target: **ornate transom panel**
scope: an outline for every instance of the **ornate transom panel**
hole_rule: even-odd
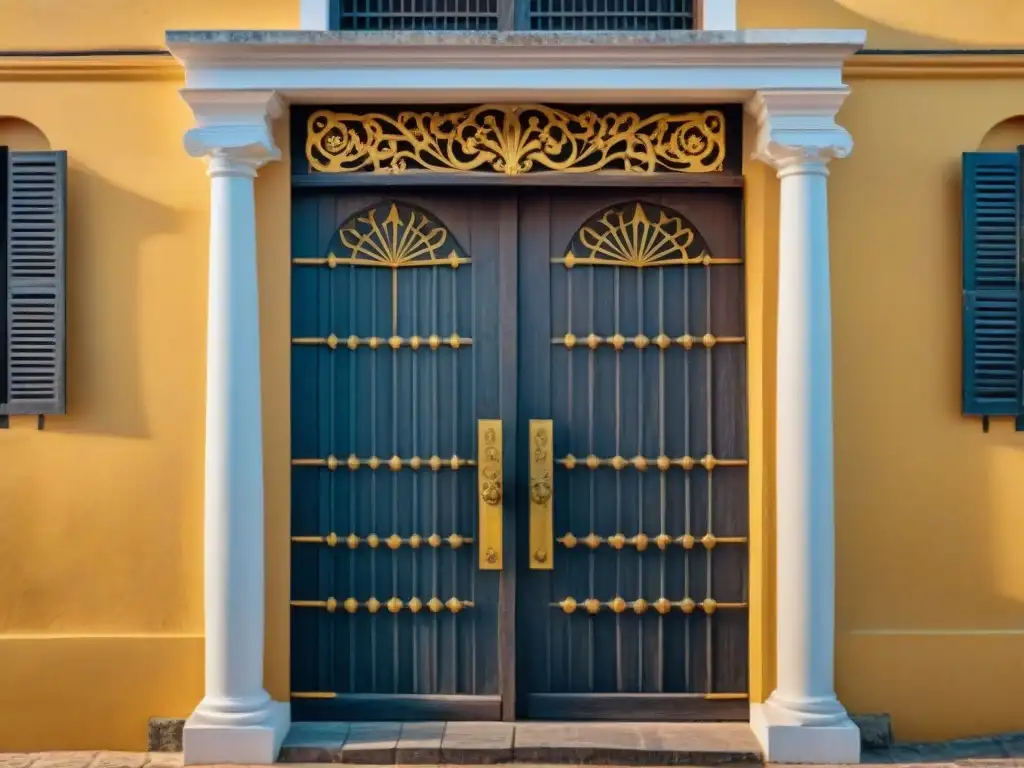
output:
[[[633,111],[569,111],[537,104],[519,105],[484,105],[452,112],[423,111],[349,113],[318,109],[307,118],[306,157],[313,173],[369,173],[441,172],[492,173],[512,176],[547,172],[584,173],[602,171],[623,171],[641,174],[722,172],[726,154],[725,115],[719,110],[679,113],[661,112],[645,116]]]

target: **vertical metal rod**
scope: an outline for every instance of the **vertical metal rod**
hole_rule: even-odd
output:
[[[659,407],[659,456],[666,455],[665,422],[665,350],[659,347],[658,399]],[[658,624],[659,692],[665,692],[665,655],[664,632],[664,616],[658,613]],[[666,511],[667,503],[667,472],[659,472],[660,497],[659,502],[659,533],[667,533]],[[658,267],[658,322],[659,334],[665,334],[664,319],[664,267]],[[660,572],[659,585],[659,595],[666,595],[666,565],[667,551],[659,553]]]
[[[621,352],[614,351],[615,385],[615,456],[621,456]],[[624,687],[623,652],[622,625],[621,614],[615,613],[616,637],[616,654],[617,690],[621,692]],[[614,333],[619,334],[621,329],[620,320],[620,267],[614,267],[613,281]],[[621,472],[616,471],[614,475],[615,479],[615,532],[622,531],[622,493]],[[622,589],[622,572],[621,557],[615,556],[616,594]]]
[[[456,454],[459,444],[458,416],[459,412],[458,361],[458,350],[451,348],[452,360],[452,451]],[[458,640],[460,624],[460,616],[452,612],[452,637],[451,658],[453,682],[453,693],[459,691],[458,680],[459,675],[458,662]],[[460,474],[453,469],[451,473],[452,511],[452,532],[460,531],[458,510]],[[457,279],[455,270],[450,271],[451,280],[452,333],[458,333]],[[461,551],[451,548],[451,555],[453,595],[458,595],[458,565]]]
[[[377,456],[377,356],[371,353],[371,381],[370,385],[371,417],[371,455]],[[371,614],[369,619],[371,630],[371,688],[374,693],[379,692],[377,683],[378,669],[377,649],[378,645],[376,616]],[[377,306],[377,270],[371,270],[371,336],[376,336]],[[370,475],[371,492],[370,497],[371,519],[371,531],[376,532],[378,528],[376,515],[377,509],[377,473],[373,471]],[[371,595],[375,596],[377,591],[376,548],[370,548],[370,557]]]
[[[433,378],[433,412],[434,416],[431,420],[432,432],[433,455],[440,455],[439,419],[437,415],[440,407],[439,378],[439,354],[430,355]],[[440,628],[439,614],[433,613],[432,618],[433,624],[432,639],[434,664],[432,664],[433,692],[440,693],[440,640],[439,636]],[[439,310],[438,271],[436,267],[431,267],[431,303],[433,319],[431,334],[440,334],[439,321]],[[439,533],[439,472],[431,472],[432,510],[431,533]],[[431,551],[432,557],[432,595],[439,595],[439,548],[433,547]]]
[[[418,383],[418,364],[422,357],[414,354],[410,356],[411,380],[411,415],[412,423],[411,432],[412,440],[411,449],[412,455],[420,456],[418,413],[419,390]],[[420,689],[420,665],[418,616],[414,616],[412,624],[412,643],[413,693],[424,693]],[[419,472],[413,472],[411,477],[412,493],[412,524],[414,532],[419,533],[423,530],[420,519],[419,480]],[[412,292],[411,313],[413,327],[411,333],[421,325],[418,310],[418,298],[419,288],[418,269],[411,269]],[[412,568],[412,593],[417,596],[421,594],[418,586],[420,549],[410,549]]]
[[[330,390],[327,394],[329,401],[328,413],[329,417],[328,446],[331,453],[337,450],[336,419],[337,413],[335,393],[337,385],[336,355],[328,353]],[[336,635],[338,622],[329,616],[330,670],[330,691],[338,691],[336,680],[337,666],[335,655],[337,647]],[[337,531],[336,494],[336,473],[328,472],[328,531]],[[336,328],[336,308],[335,304],[333,272],[329,271],[326,277],[328,284],[328,330],[333,333]],[[320,549],[319,557],[326,557],[330,565],[328,590],[328,594],[337,594],[336,560],[331,552]],[[324,279],[322,271],[320,279]],[[323,397],[322,391],[318,396]]]
[[[356,373],[357,351],[349,360],[349,448],[352,453],[356,453],[358,449],[356,442],[357,431],[356,427],[357,413],[356,407],[357,377]],[[347,622],[349,633],[349,692],[358,692],[355,683],[356,657],[356,640],[357,636],[354,617],[349,616]],[[349,325],[350,333],[356,333],[356,299],[357,295],[356,284],[357,268],[353,264],[349,268]],[[356,492],[357,478],[354,476],[349,478],[349,504],[348,515],[349,533],[356,533],[355,517],[357,506],[357,496]],[[356,557],[348,556],[350,593],[358,600],[360,596],[355,594],[356,578]]]
[[[691,398],[690,373],[690,355],[684,351],[684,456],[691,456],[691,418],[690,414]],[[691,639],[691,629],[693,621],[693,613],[685,617],[684,634],[685,660],[684,665],[685,687],[687,692],[693,692],[692,678]],[[684,472],[684,496],[685,500],[684,533],[692,533],[692,516],[691,512],[692,496],[691,472]],[[685,265],[682,269],[683,281],[683,302],[684,334],[690,333],[689,270]],[[691,587],[690,560],[690,550],[684,549],[684,596],[690,596]]]
[[[636,456],[646,456],[643,438],[644,414],[644,357],[643,350],[635,348],[637,359],[637,384],[638,392],[637,405],[638,409],[637,438]],[[639,615],[637,623],[639,648],[637,655],[638,663],[639,691],[644,693],[644,630],[643,617]],[[638,319],[637,334],[644,334],[644,270],[635,270],[637,281]],[[644,481],[645,473],[636,471],[638,496],[636,533],[644,531]],[[637,553],[639,596],[644,594],[644,579],[643,558],[637,549]]]
[[[707,434],[707,453],[714,456],[713,433],[713,394],[712,348],[706,348]],[[713,691],[713,617],[706,613],[707,680],[706,691],[709,693]],[[704,266],[706,299],[706,314],[705,323],[706,333],[712,333],[711,320],[711,308],[712,296],[711,285],[712,275],[710,266]],[[713,504],[712,500],[713,480],[713,472],[709,470],[706,472],[707,482],[707,513],[708,517],[707,532],[714,532],[712,516]],[[707,597],[713,597],[712,569],[713,550],[705,548]]]
[[[471,408],[470,424],[475,424],[479,416],[477,409],[477,345],[469,348],[471,388],[470,396]],[[470,270],[470,326],[468,332],[471,338],[477,338],[477,292],[475,288],[476,273],[471,266],[465,268]],[[478,646],[477,637],[478,633],[475,629],[470,633],[472,662],[471,669],[471,693],[478,694],[477,672],[478,664]],[[471,572],[470,583],[470,599],[477,605],[477,586],[482,573],[474,568]],[[478,430],[471,429],[473,447],[471,456],[480,456],[480,448],[476,442],[478,438]],[[479,516],[475,515],[469,529],[475,530],[475,541],[480,542]],[[475,625],[479,621],[475,616],[470,622]],[[479,460],[476,471],[479,472]]]
[[[390,356],[392,372],[391,380],[392,400],[392,455],[399,455],[398,399],[399,381],[398,377],[399,349],[392,348]],[[399,693],[400,664],[399,643],[399,614],[391,614],[392,627],[393,689],[394,694]],[[391,268],[392,292],[392,335],[398,335],[398,268]],[[392,533],[399,533],[398,499],[399,495],[399,473],[391,472],[392,486]],[[398,595],[400,591],[398,580],[398,563],[400,555],[396,552],[390,559],[392,570],[392,595]]]

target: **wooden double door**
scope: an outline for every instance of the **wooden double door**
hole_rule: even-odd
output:
[[[296,191],[293,204],[292,403],[292,702],[294,720],[514,719],[717,720],[747,718],[747,645],[748,498],[744,288],[739,191],[475,190]]]

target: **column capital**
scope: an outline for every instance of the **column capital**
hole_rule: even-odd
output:
[[[835,119],[836,114],[848,95],[849,89],[845,87],[825,90],[759,90],[746,105],[747,111],[755,117],[758,127],[754,157],[776,168],[780,176],[797,171],[827,173],[827,163],[834,158],[845,158],[851,152],[853,144],[852,137]]]
[[[211,175],[252,175],[265,164],[280,159],[281,153],[273,138],[272,121],[284,112],[283,102],[274,91],[210,91],[185,88],[180,93],[193,112],[196,125],[185,133],[184,146],[189,155],[209,159]]]

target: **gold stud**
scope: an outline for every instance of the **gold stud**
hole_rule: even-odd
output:
[[[375,456],[371,456],[367,463],[367,465],[370,469],[375,470],[379,469],[380,465],[380,459]]]
[[[596,615],[600,611],[601,605],[600,601],[594,598],[590,598],[584,601],[584,606],[588,613],[592,615]]]
[[[671,537],[665,533],[661,533],[655,537],[655,543],[657,547],[661,550],[666,550],[669,545],[672,541]]]
[[[422,541],[422,537],[418,534],[414,534],[409,537],[408,543],[411,549],[417,549],[421,547]]]
[[[590,349],[595,350],[597,349],[601,342],[601,338],[595,334],[590,334],[587,338],[587,345]]]
[[[565,334],[563,341],[566,347],[570,349],[576,345],[577,340],[575,335],[570,333]]]
[[[437,335],[430,335],[427,340],[429,346],[432,350],[436,350],[440,347],[441,343],[441,338]]]
[[[568,533],[559,539],[559,542],[563,544],[567,549],[572,549],[576,547],[578,542],[577,538],[571,533]]]
[[[683,456],[679,461],[680,466],[685,470],[691,470],[695,467],[695,462],[693,458],[689,456]]]
[[[702,607],[705,613],[709,615],[714,614],[717,609],[717,602],[711,598],[707,598],[702,601]]]
[[[710,349],[714,347],[716,343],[716,337],[709,333],[702,336],[702,342],[704,346]]]
[[[636,456],[632,461],[633,465],[637,470],[642,471],[646,471],[648,467],[648,462],[646,458],[642,456]]]
[[[334,350],[338,346],[339,340],[336,335],[332,333],[327,337],[326,342],[329,349]]]
[[[402,345],[402,338],[396,335],[390,337],[388,342],[390,347],[395,350],[399,349]]]
[[[701,542],[705,548],[705,549],[710,550],[715,548],[717,542],[716,538],[713,534],[709,532],[702,537]]]
[[[360,538],[353,533],[351,533],[346,539],[346,543],[349,549],[356,549],[360,542]]]
[[[617,352],[622,349],[625,343],[625,338],[620,334],[616,333],[610,340],[613,347]]]
[[[346,345],[351,350],[355,350],[359,347],[360,343],[360,338],[354,335],[350,335],[347,340]]]
[[[442,540],[438,534],[434,533],[428,537],[427,542],[431,548],[436,548],[440,547]]]
[[[684,534],[680,539],[681,544],[684,549],[689,550],[693,548],[695,543],[694,537],[690,534]]]
[[[375,534],[371,534],[366,537],[366,541],[370,548],[377,548],[380,543],[380,538]]]
[[[332,532],[325,538],[325,543],[332,548],[336,547],[339,542],[339,538],[336,533]]]
[[[392,534],[386,541],[388,547],[393,550],[397,550],[402,544],[402,538],[396,534]]]
[[[370,337],[368,340],[368,344],[369,348],[375,350],[380,346],[381,339],[377,337]]]
[[[410,348],[414,350],[418,349],[421,345],[422,341],[421,337],[417,336],[412,336],[409,341]]]
[[[391,457],[388,463],[389,468],[393,471],[399,471],[402,467],[402,461],[399,456],[395,455]]]
[[[642,598],[633,601],[632,607],[635,613],[639,615],[644,614],[648,608],[648,604],[646,600]]]
[[[460,461],[461,461],[457,455],[453,455],[449,461],[450,468],[453,470],[458,470],[460,466]]]
[[[689,334],[684,335],[679,337],[676,340],[683,348],[688,350],[692,348],[694,340],[693,336]]]
[[[347,458],[346,464],[349,470],[357,470],[360,466],[360,462],[358,458],[353,454]]]
[[[617,533],[607,539],[608,544],[613,548],[620,551],[624,546],[626,540],[624,535],[620,533]]]
[[[576,261],[576,257],[570,250],[566,255],[564,259],[564,265],[567,269],[571,269]]]
[[[453,532],[447,539],[450,546],[454,551],[462,547],[464,541],[463,537]]]
[[[411,469],[415,470],[419,470],[422,466],[422,462],[421,458],[417,456],[413,456],[410,460],[409,465]]]
[[[659,597],[653,604],[654,609],[660,614],[663,615],[667,614],[671,611],[672,605],[671,601],[670,601],[664,597]]]
[[[658,347],[662,349],[666,349],[670,347],[672,342],[671,338],[663,333],[661,333],[654,338],[654,342]]]
[[[436,471],[440,470],[442,465],[442,461],[440,457],[435,455],[430,457],[429,462],[429,466],[431,470]]]
[[[626,609],[627,605],[626,601],[618,596],[609,602],[609,606],[614,613],[620,614]]]
[[[571,454],[568,454],[565,458],[563,463],[565,468],[570,470],[575,468],[577,464],[577,458]]]
[[[452,597],[447,601],[446,606],[450,612],[454,614],[458,614],[464,607],[464,603],[454,597]]]
[[[657,458],[657,466],[659,470],[663,471],[667,471],[671,466],[671,460],[668,456],[662,455]]]
[[[444,606],[442,602],[436,597],[432,597],[427,603],[428,609],[433,613],[437,613],[441,611]]]
[[[647,535],[643,533],[639,533],[633,538],[633,542],[637,551],[642,552],[646,550],[648,546],[649,540]]]
[[[594,533],[590,533],[582,540],[584,544],[593,550],[598,548],[602,542],[601,538]]]
[[[650,339],[646,335],[640,334],[635,337],[634,342],[634,346],[638,349],[643,349],[647,347],[650,343]]]
[[[373,614],[377,613],[380,609],[381,605],[380,601],[375,598],[376,597],[371,597],[366,603],[366,607],[369,612]]]
[[[408,605],[409,610],[413,613],[418,613],[422,609],[423,605],[421,599],[414,597],[409,600]]]
[[[336,612],[338,604],[336,598],[331,597],[326,600],[326,610],[330,613]]]
[[[326,462],[327,468],[331,471],[335,471],[339,467],[340,463],[338,459],[333,455],[329,455]]]
[[[358,609],[359,605],[358,601],[350,597],[345,600],[343,604],[344,609],[347,613],[351,614],[355,613]]]
[[[614,456],[611,461],[612,466],[615,470],[619,471],[623,469],[627,466],[627,462],[623,457],[619,456]]]
[[[600,465],[600,459],[592,454],[587,456],[586,460],[586,464],[588,468],[592,470],[597,469]]]
[[[334,269],[338,263],[338,258],[332,251],[328,256],[326,262],[327,266],[331,269]]]
[[[717,465],[717,459],[713,455],[709,454],[702,458],[700,462],[705,469],[709,471],[714,470]]]
[[[460,347],[461,343],[461,339],[457,333],[453,333],[450,337],[448,341],[451,348],[456,349]]]
[[[694,601],[688,597],[683,599],[680,603],[680,607],[683,612],[687,614],[692,614],[695,609],[696,605]]]
[[[388,600],[387,604],[387,608],[392,614],[396,614],[402,609],[403,605],[402,600],[396,597],[393,597]]]
[[[571,597],[567,597],[558,604],[566,614],[572,614],[577,608],[577,602]]]

